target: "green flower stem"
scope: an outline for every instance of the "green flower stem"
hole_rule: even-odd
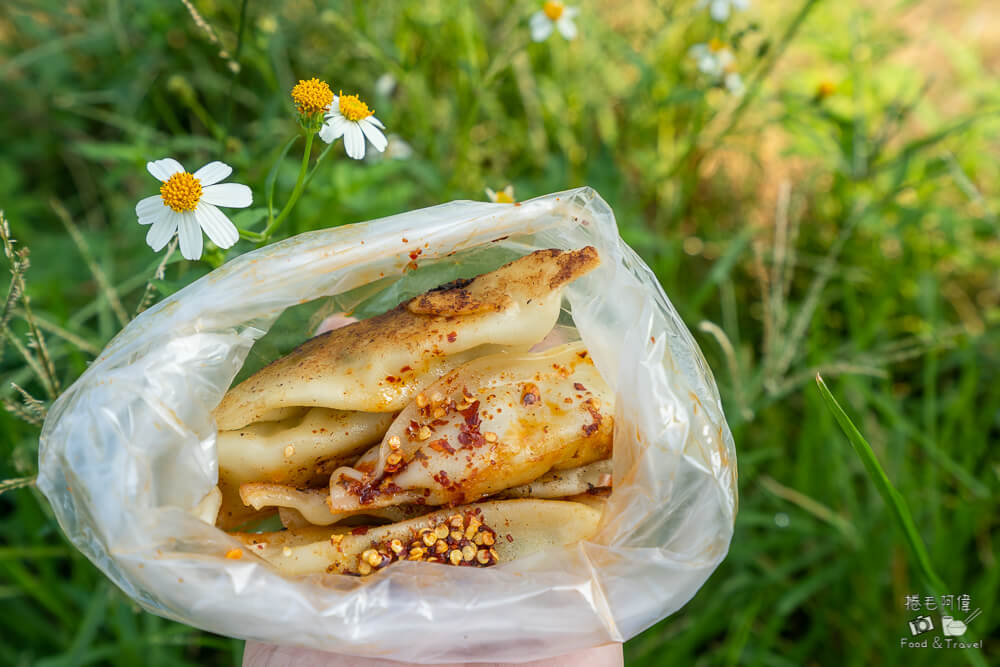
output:
[[[298,200],[301,194],[305,184],[312,144],[316,131],[314,130],[307,130],[304,150],[299,172],[296,183],[288,200],[277,217],[270,221],[266,228],[261,234],[260,242],[262,243],[267,241],[275,230],[291,212]]]
[[[333,146],[337,142],[332,142],[326,146],[317,158],[312,168],[307,175],[304,182],[303,187],[304,188],[308,187],[318,168]]]

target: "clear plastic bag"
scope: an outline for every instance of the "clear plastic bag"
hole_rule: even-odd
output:
[[[591,188],[581,188],[514,205],[454,202],[378,220],[304,234],[236,258],[147,311],[126,327],[51,409],[41,435],[38,482],[69,539],[115,583],[148,611],[220,634],[370,657],[423,662],[533,660],[631,637],[684,606],[724,557],[731,539],[737,503],[735,450],[712,375],[693,339],[649,269],[621,239],[611,209]],[[223,555],[239,543],[191,513],[218,481],[213,410],[241,368],[251,348],[286,308],[325,296],[363,292],[392,305],[414,261],[454,272],[493,247],[512,256],[550,247],[572,249],[595,245],[602,265],[566,288],[564,304],[604,378],[615,391],[614,488],[594,539],[487,569],[404,562],[365,578],[335,575],[285,579],[251,556],[231,561]]]

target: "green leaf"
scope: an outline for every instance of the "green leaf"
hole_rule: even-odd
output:
[[[821,395],[847,437],[855,452],[861,460],[869,476],[883,499],[894,515],[905,538],[919,572],[925,584],[935,595],[939,595],[945,588],[944,583],[933,568],[927,549],[918,531],[906,501],[893,485],[881,466],[870,445],[854,425],[827,387],[821,377],[817,374],[816,379]]]
[[[259,222],[263,221],[266,217],[268,212],[266,208],[261,207],[247,209],[240,211],[232,216],[232,220],[238,229],[247,230]]]

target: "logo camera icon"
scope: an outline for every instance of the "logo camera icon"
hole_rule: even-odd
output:
[[[908,622],[909,627],[912,635],[915,636],[928,632],[934,629],[933,621],[930,616],[918,616]]]

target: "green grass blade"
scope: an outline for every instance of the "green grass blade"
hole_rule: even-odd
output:
[[[829,390],[821,376],[817,375],[816,380],[822,397],[847,437],[855,452],[861,460],[868,474],[882,498],[893,513],[902,531],[914,559],[920,575],[924,582],[935,595],[939,595],[945,588],[944,583],[933,568],[926,546],[917,529],[906,501],[893,485],[878,461],[871,446],[858,430]]]

